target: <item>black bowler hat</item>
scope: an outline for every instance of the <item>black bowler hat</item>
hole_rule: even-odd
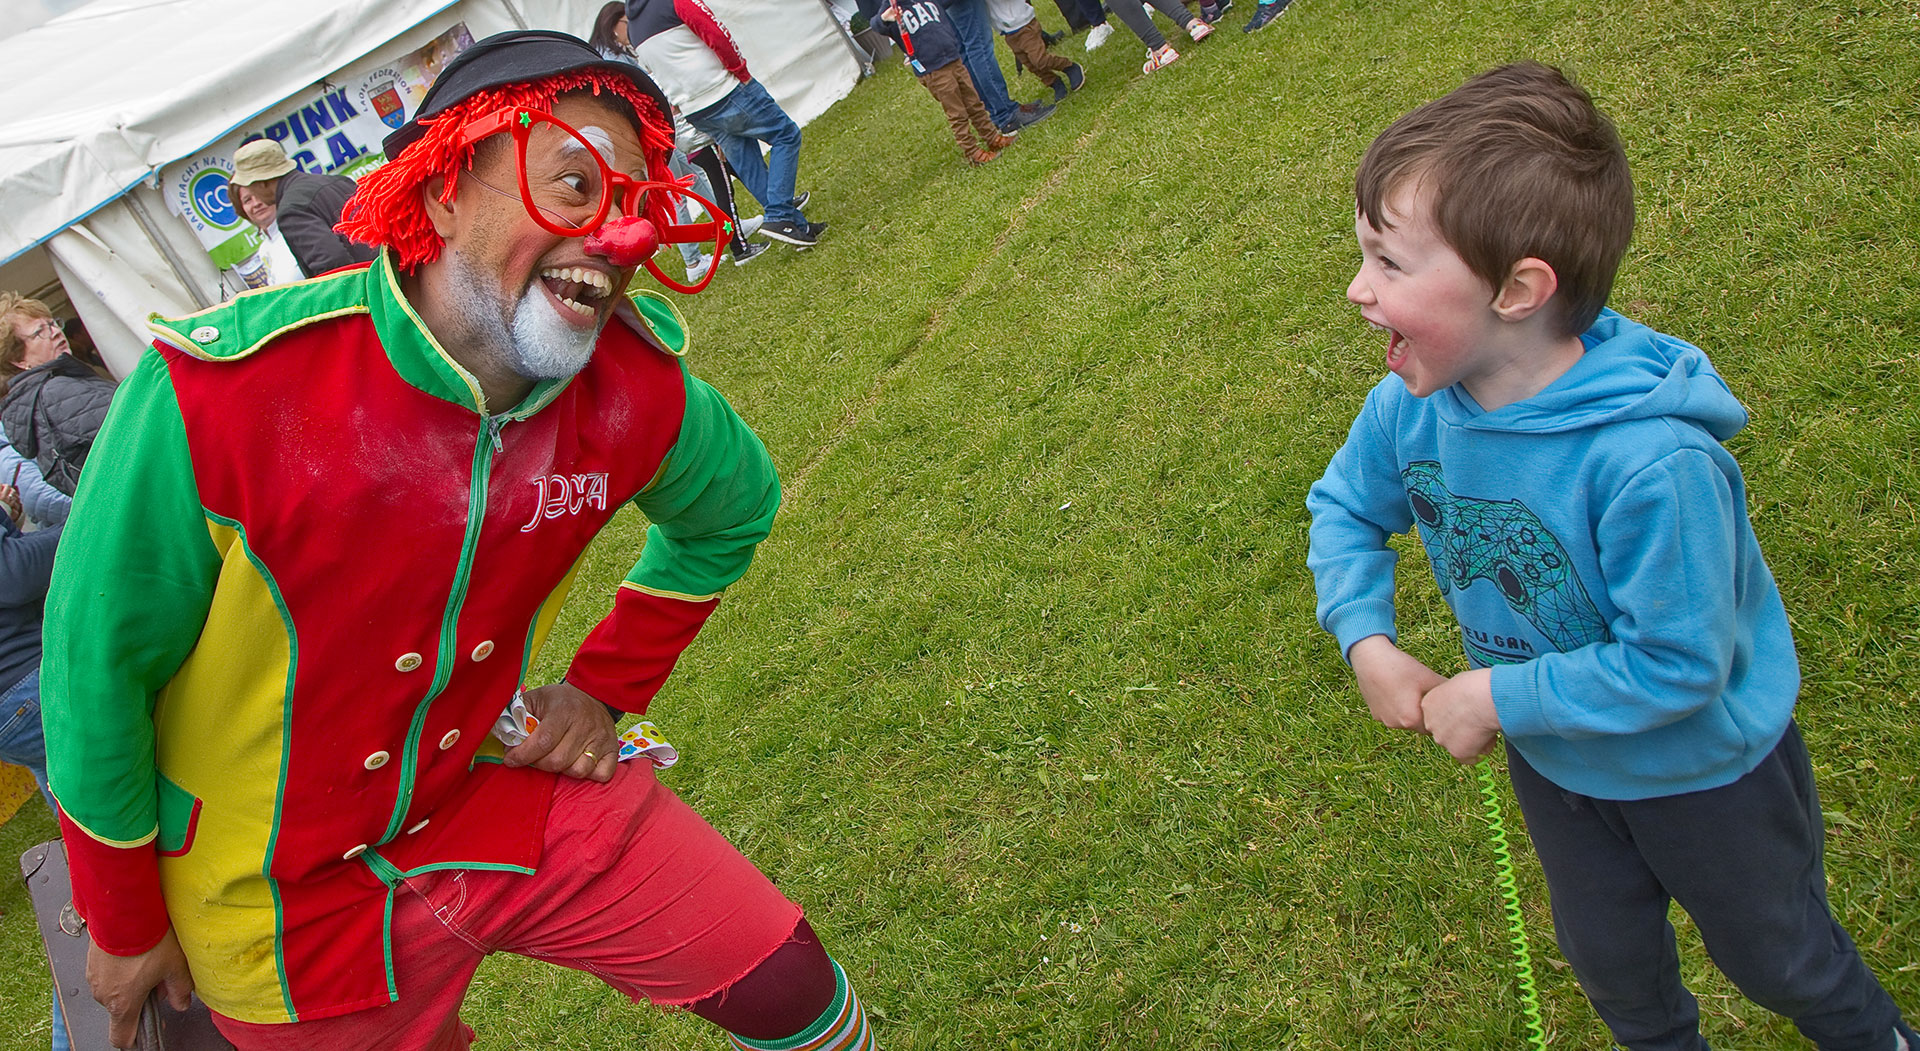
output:
[[[449,62],[427,92],[417,113],[406,124],[383,139],[383,149],[388,160],[395,160],[410,145],[424,135],[421,119],[433,117],[483,90],[509,84],[534,81],[565,72],[593,69],[624,77],[657,105],[659,120],[670,121],[671,108],[663,92],[636,64],[605,58],[584,40],[565,33],[546,30],[515,30],[489,36],[469,47]]]

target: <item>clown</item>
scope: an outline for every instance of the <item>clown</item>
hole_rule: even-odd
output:
[[[633,999],[686,1008],[727,1030],[736,1048],[870,1048],[860,1004],[799,909],[640,763],[620,764],[611,709],[640,713],[770,528],[779,488],[765,448],[722,398],[684,369],[685,328],[664,300],[622,294],[659,241],[720,235],[719,224],[673,227],[664,158],[672,140],[666,102],[644,75],[556,32],[515,32],[483,40],[450,64],[347,207],[341,231],[382,250],[374,261],[154,325],[155,347],[121,389],[81,486],[48,607],[45,695],[51,771],[79,907],[95,943],[88,973],[120,1047],[131,1044],[142,1000],[156,987],[179,1004],[195,989],[238,1048],[463,1049],[473,1036],[457,1015],[467,983],[485,954],[505,950],[589,971]],[[524,683],[589,542],[629,500],[652,521],[641,557],[558,684]],[[508,750],[487,733],[509,698],[522,691],[538,728]]]

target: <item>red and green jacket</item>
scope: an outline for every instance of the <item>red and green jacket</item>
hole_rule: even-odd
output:
[[[119,392],[83,475],[49,594],[42,687],[51,771],[80,910],[106,952],[136,955],[175,929],[205,1002],[231,1018],[266,1023],[336,1015],[396,998],[388,918],[400,879],[435,869],[535,870],[555,775],[502,765],[489,728],[528,672],[592,538],[630,501],[652,522],[638,562],[569,666],[567,681],[619,709],[641,712],[772,524],[779,485],[763,445],[714,390],[684,370],[685,328],[665,302],[641,297],[610,321],[587,368],[572,378],[540,383],[518,406],[494,407],[412,311],[385,255],[369,266],[241,296],[211,311],[152,324],[158,340]]]

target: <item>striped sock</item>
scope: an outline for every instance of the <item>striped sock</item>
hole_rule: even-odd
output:
[[[798,1034],[784,1039],[768,1041],[751,1040],[729,1033],[729,1038],[737,1051],[877,1051],[863,1010],[840,965],[832,960],[836,984],[835,995],[822,1015]]]

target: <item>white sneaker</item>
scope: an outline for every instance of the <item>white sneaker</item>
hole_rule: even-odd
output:
[[[750,237],[758,232],[765,218],[763,213],[741,221],[739,225],[742,238]]]
[[[1104,44],[1113,32],[1113,27],[1105,22],[1090,29],[1085,42],[1085,49],[1090,52],[1098,48]]]
[[[688,284],[696,284],[703,279],[713,267],[717,257],[713,255],[702,253],[699,262],[695,265],[687,268]]]

